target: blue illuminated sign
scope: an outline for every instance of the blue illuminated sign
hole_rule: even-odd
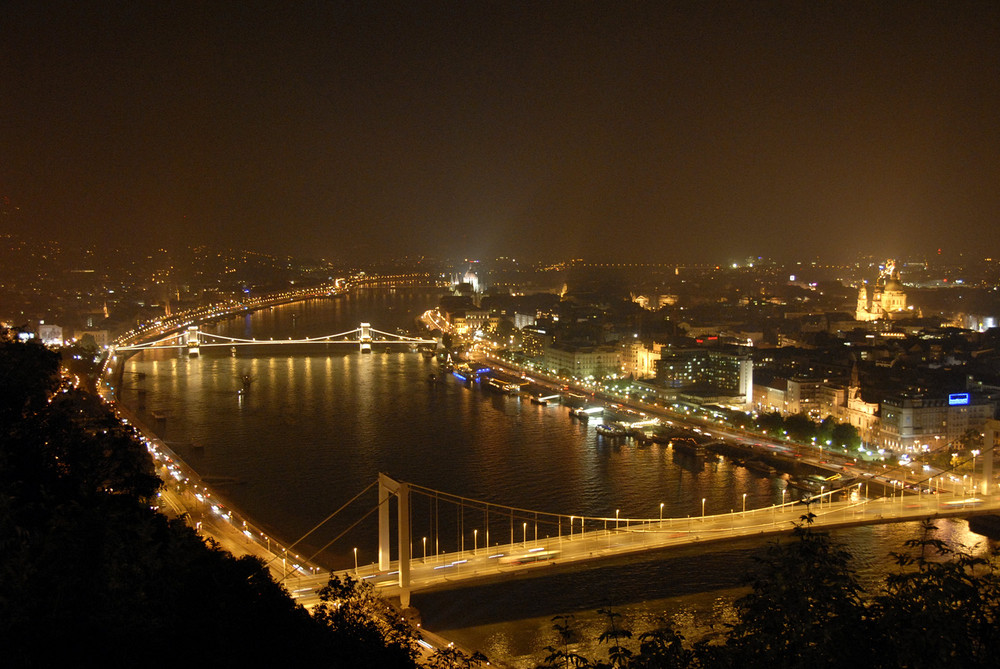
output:
[[[958,405],[969,405],[970,397],[969,393],[959,393],[957,394],[950,394],[948,400],[949,405],[953,406]]]

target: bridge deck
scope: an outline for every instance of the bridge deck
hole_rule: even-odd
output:
[[[648,522],[626,526],[625,521],[615,528],[543,538],[437,555],[423,556],[419,544],[414,547],[415,554],[410,563],[410,592],[440,590],[511,577],[540,575],[552,568],[655,550],[709,543],[723,542],[741,538],[775,536],[789,533],[807,510],[803,504],[789,503],[785,505],[719,515]],[[871,524],[911,521],[935,517],[960,517],[997,512],[1000,508],[1000,496],[969,499],[946,494],[919,496],[903,496],[858,502],[829,502],[811,505],[815,527],[825,530]],[[388,570],[379,570],[375,564],[333,573],[337,575],[353,575],[372,582],[386,598],[399,596],[398,561],[393,561]],[[323,586],[329,578],[327,574],[286,580],[286,587],[305,605],[315,600],[315,590]]]
[[[171,333],[157,340],[118,346],[115,351],[128,352],[152,349],[166,349],[183,348],[192,349],[212,347],[229,347],[283,345],[346,344],[365,346],[373,344],[384,345],[400,344],[413,346],[422,345],[436,345],[436,340],[389,333],[373,328],[366,322],[360,327],[347,332],[296,339],[251,339],[231,337],[202,331],[194,326]]]

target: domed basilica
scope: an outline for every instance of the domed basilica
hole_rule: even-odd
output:
[[[902,317],[905,311],[908,316],[906,298],[895,261],[890,259],[886,261],[874,285],[869,285],[866,280],[859,288],[856,316],[856,320],[863,321],[872,321]]]

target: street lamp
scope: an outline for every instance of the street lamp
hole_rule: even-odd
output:
[[[425,535],[422,539],[423,547],[423,561],[426,565],[426,550],[427,538]]]
[[[615,527],[616,531],[618,530],[619,526],[619,514],[620,510],[616,508],[616,523]]]
[[[526,547],[526,528],[527,524],[525,521],[523,524],[523,543]]]
[[[742,512],[745,516],[746,506],[746,498],[747,494],[743,492],[742,497]]]
[[[665,504],[661,502],[659,506],[659,518],[660,524],[662,524],[662,520],[664,505]]]
[[[705,508],[706,498],[703,498],[702,501],[702,517],[704,521],[705,513]]]
[[[477,553],[477,543],[478,529],[474,529],[474,555],[478,554]]]
[[[354,558],[354,564],[355,576],[358,576],[358,571],[357,548],[356,546],[353,550]]]

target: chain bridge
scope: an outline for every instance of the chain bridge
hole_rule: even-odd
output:
[[[397,346],[423,346],[436,345],[436,340],[413,337],[385,332],[374,328],[368,323],[361,323],[358,328],[345,332],[314,337],[279,339],[252,339],[232,337],[206,332],[194,325],[153,341],[116,347],[113,352],[134,352],[152,349],[186,349],[190,355],[198,355],[202,348],[288,345],[345,344],[358,346],[361,353],[371,353],[373,345]]]

